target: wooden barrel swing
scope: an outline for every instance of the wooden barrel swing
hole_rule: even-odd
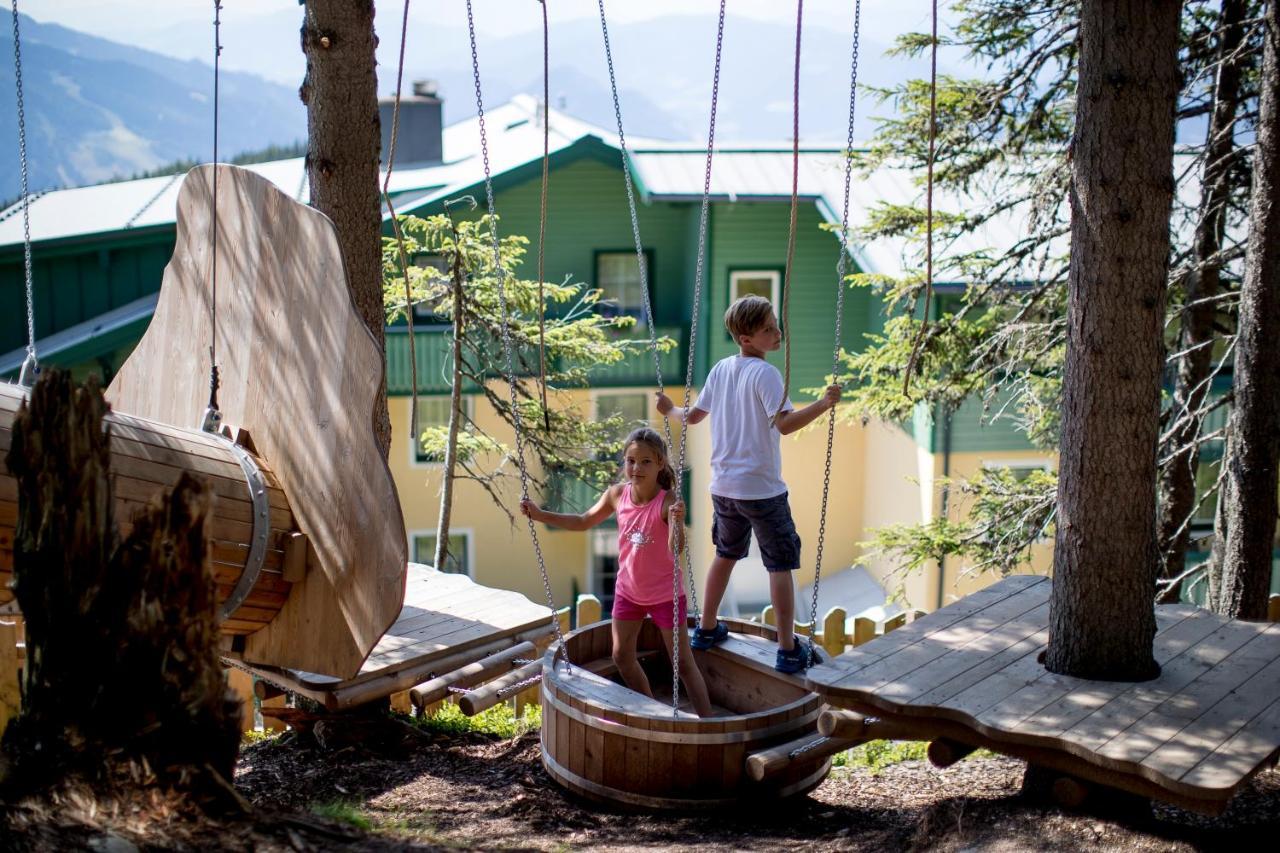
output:
[[[829,772],[831,752],[815,729],[825,701],[804,687],[801,678],[765,672],[754,661],[723,647],[695,653],[718,716],[704,719],[683,711],[674,716],[669,700],[650,699],[621,685],[611,660],[611,624],[608,620],[578,629],[564,637],[569,667],[553,645],[543,658],[541,751],[544,768],[555,781],[575,794],[600,802],[632,808],[686,810],[723,807],[754,799],[776,799],[806,794],[818,786]],[[658,628],[646,621],[638,640],[639,655],[657,696],[670,695],[671,668]],[[729,619],[741,645],[752,639],[770,654],[770,628]]]
[[[373,414],[381,380],[382,354],[352,301],[333,224],[322,213],[292,200],[260,175],[231,165],[195,167],[182,183],[177,204],[176,244],[149,328],[108,388],[111,467],[117,521],[125,526],[138,507],[175,482],[184,470],[205,478],[216,495],[211,531],[213,563],[223,615],[224,654],[256,664],[350,678],[399,613],[404,595],[407,543],[397,492],[373,431]],[[16,610],[10,582],[17,495],[15,480],[0,463],[0,612]],[[220,378],[218,405],[225,427],[216,434],[199,429],[208,401],[209,352],[214,343]],[[0,448],[8,449],[14,417],[27,392],[17,385],[0,386]],[[221,240],[209,241],[214,215]]]

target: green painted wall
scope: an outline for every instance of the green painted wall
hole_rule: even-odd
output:
[[[35,327],[37,339],[45,337],[159,290],[164,268],[173,252],[174,233],[170,230],[137,237],[125,234],[67,245],[36,246],[33,252],[33,280]],[[0,254],[0,321],[0,353],[24,347],[27,341],[23,255],[19,248]]]
[[[546,280],[561,281],[567,274],[574,280],[594,287],[596,251],[635,252],[621,165],[610,165],[591,158],[581,158],[552,172],[549,187],[545,269]],[[639,205],[640,230],[645,249],[652,253],[650,285],[657,325],[675,325],[688,322],[681,301],[670,296],[682,284],[686,266],[686,205],[665,204]],[[520,234],[530,239],[520,273],[523,277],[536,278],[541,186],[539,171],[535,177],[495,193],[495,205],[500,218],[499,235]],[[432,208],[417,214],[441,212]],[[483,203],[483,187],[476,198]]]
[[[823,221],[813,203],[804,203],[799,208],[796,245],[789,303],[792,365],[792,395],[795,400],[810,399],[798,389],[819,386],[832,367],[838,245],[834,236],[819,227]],[[700,334],[705,335],[707,355],[712,363],[737,352],[722,322],[729,303],[731,271],[745,268],[784,269],[786,261],[790,204],[785,200],[775,203],[722,203],[714,205],[711,219],[710,254],[706,296],[709,317]],[[879,304],[866,290],[846,290],[841,344],[847,348],[862,347],[865,333],[882,328],[883,320],[879,315]],[[768,358],[781,370],[785,363],[782,349]]]

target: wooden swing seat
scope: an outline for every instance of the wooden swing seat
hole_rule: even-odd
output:
[[[832,704],[902,727],[903,739],[942,740],[1004,753],[1096,785],[1117,788],[1207,814],[1219,814],[1239,787],[1254,774],[1274,764],[1280,752],[1280,624],[1228,620],[1189,605],[1157,606],[1156,661],[1163,667],[1159,678],[1139,683],[1094,681],[1049,673],[1038,660],[1047,645],[1050,579],[1036,576],[1012,576],[807,672],[806,684]]]
[[[674,715],[670,700],[671,667],[658,627],[647,621],[638,637],[638,649],[657,698],[642,696],[611,677],[611,623],[607,620],[577,629],[565,638],[571,668],[556,658],[557,646],[548,650],[543,658],[541,747],[544,768],[561,786],[587,799],[630,808],[690,810],[731,806],[747,799],[774,799],[802,795],[819,786],[830,770],[830,751],[813,750],[805,760],[789,762],[767,775],[752,773],[752,757],[779,748],[787,751],[816,737],[816,723],[825,703],[800,680],[771,670],[775,638],[769,626],[727,619],[734,634],[723,645],[694,654],[708,687],[716,716],[698,719],[685,701]],[[767,674],[758,662],[766,653],[770,658]]]

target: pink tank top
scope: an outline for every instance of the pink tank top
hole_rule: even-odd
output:
[[[615,590],[617,594],[638,605],[650,605],[672,600],[674,559],[669,547],[668,534],[669,527],[662,511],[667,491],[662,489],[649,501],[641,505],[634,504],[631,498],[631,486],[628,482],[619,493],[616,510],[619,538],[618,542],[619,558]],[[679,586],[683,591],[683,575]]]

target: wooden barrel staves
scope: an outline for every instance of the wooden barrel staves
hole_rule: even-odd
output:
[[[216,495],[210,527],[211,551],[219,603],[224,609],[223,634],[249,635],[271,622],[287,600],[292,583],[285,579],[285,555],[296,529],[289,503],[274,476],[259,460],[255,460],[264,488],[256,510],[245,468],[239,458],[248,452],[233,447],[231,441],[196,430],[187,430],[119,413],[110,413],[106,419],[111,435],[111,483],[115,500],[115,517],[122,536],[128,532],[133,515],[153,498],[174,485],[184,471],[202,477]],[[14,608],[12,581],[14,536],[17,517],[17,483],[6,467],[0,463],[0,610]],[[0,383],[0,460],[10,447],[13,422],[25,396],[23,388]],[[255,551],[254,539],[263,540]],[[256,525],[254,517],[266,512]]]
[[[821,697],[785,681],[768,677],[726,655],[698,653],[713,705],[720,715],[704,719],[683,711],[674,717],[669,700],[649,699],[606,677],[611,643],[611,624],[605,621],[579,629],[564,638],[571,666],[555,659],[556,645],[543,658],[541,743],[543,764],[550,776],[568,790],[592,800],[634,808],[683,810],[722,807],[757,798],[780,798],[808,793],[821,783],[831,768],[829,758],[808,762],[799,761],[761,783],[750,780],[745,767],[748,754],[813,733],[824,704]],[[670,681],[670,662],[663,653],[644,658],[644,665],[658,696]],[[646,622],[639,639],[640,651],[663,649],[657,628]],[[599,675],[583,668],[594,662]]]

